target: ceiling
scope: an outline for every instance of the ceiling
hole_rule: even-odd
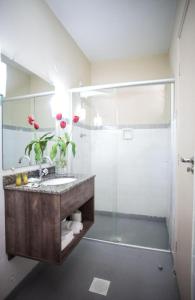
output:
[[[98,61],[110,59],[122,59],[165,53],[169,50],[173,27],[177,0],[79,0],[45,0],[51,9],[90,61]]]

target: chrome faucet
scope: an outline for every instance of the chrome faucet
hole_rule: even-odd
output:
[[[31,161],[29,156],[25,155],[21,157],[20,157],[18,161],[19,164],[21,164],[23,160],[27,160],[29,163],[30,166],[31,162]]]
[[[43,159],[43,161],[48,161],[51,166],[53,163],[49,156],[44,156]]]
[[[42,163],[40,163],[39,166],[39,180],[41,181],[43,176],[49,175],[47,174],[49,173],[47,168],[42,169]],[[52,161],[49,156],[44,156],[42,160],[43,162],[46,161],[44,162],[48,161],[50,165],[52,165]]]

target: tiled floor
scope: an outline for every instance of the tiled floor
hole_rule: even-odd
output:
[[[82,240],[62,266],[40,264],[7,299],[12,300],[88,300],[98,300],[102,299],[113,300],[179,300],[176,278],[173,274],[172,269],[172,260],[170,254],[161,252],[137,249],[87,240]],[[109,289],[106,296],[101,294],[89,291],[92,282],[94,277],[110,281]],[[98,282],[95,288],[103,288]],[[159,269],[160,264],[163,269]]]
[[[156,219],[143,218],[140,216],[135,217],[124,215],[117,214],[113,216],[110,214],[102,214],[98,212],[95,216],[95,223],[92,227],[87,234],[87,237],[107,241],[119,242],[127,244],[137,245],[146,247],[162,249],[169,249],[169,244],[167,227],[165,221]]]

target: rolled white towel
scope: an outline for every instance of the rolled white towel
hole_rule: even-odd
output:
[[[65,228],[66,218],[62,220],[61,223],[61,228]]]
[[[64,239],[69,237],[73,237],[73,231],[71,230],[65,229],[67,228],[62,228],[61,231],[61,238]]]
[[[61,250],[62,250],[72,241],[74,237],[73,232],[72,230],[68,230],[62,229],[61,244]]]
[[[73,221],[72,220],[71,229],[72,230],[74,234],[76,234],[80,233],[80,232],[83,228],[83,224],[81,222]]]
[[[83,228],[83,224],[81,222],[73,221],[65,221],[67,222],[63,222],[63,229],[66,230],[72,230],[74,234],[76,234],[80,233],[80,232]]]
[[[73,236],[65,239],[62,239],[61,244],[61,250],[63,250],[66,246],[67,248],[68,243],[69,245],[70,243],[73,239],[74,237]]]
[[[72,221],[66,221],[61,223],[62,229],[63,230],[71,230],[71,227],[70,229]]]
[[[82,220],[82,216],[81,211],[78,210],[74,212],[71,216],[72,220],[74,221],[81,222]]]

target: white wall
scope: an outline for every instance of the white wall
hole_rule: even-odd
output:
[[[0,47],[3,53],[25,67],[41,77],[51,82],[56,86],[62,86],[64,89],[79,86],[80,81],[87,85],[90,85],[90,65],[88,61],[76,44],[64,29],[43,1],[39,0],[0,0]],[[2,184],[2,168],[1,166],[0,183],[0,240],[0,299],[3,299],[26,275],[37,263],[31,260],[17,257],[8,262],[5,250],[4,206],[4,200]],[[0,160],[1,158],[1,150],[0,151]],[[2,149],[2,145],[0,145],[0,149]]]
[[[115,83],[128,81],[151,80],[157,79],[168,78],[172,76],[172,72],[170,66],[168,54],[161,55],[149,56],[135,59],[115,60],[110,60],[92,63],[91,72],[91,80],[93,85],[98,84]]]
[[[192,299],[194,299],[195,297],[195,176],[194,179],[194,195],[193,212],[193,222],[192,239]]]
[[[90,84],[90,64],[84,55],[70,36],[55,17],[43,0],[31,0],[27,1],[23,0],[18,0],[14,1],[10,0],[1,0],[0,7],[0,46],[3,53],[10,58],[41,77],[50,81],[56,86],[57,84],[61,84],[67,88],[79,86],[80,80],[85,85]]]
[[[178,3],[175,25],[170,52],[170,62],[175,78],[175,87],[176,95],[175,99],[176,107],[176,116],[177,126],[176,130],[177,144],[176,154],[179,159],[182,156],[191,157],[194,153],[194,125],[194,95],[194,76],[193,72],[194,68],[195,37],[194,33],[195,23],[195,1],[193,0],[189,1],[179,0]],[[177,250],[174,254],[174,261],[182,300],[186,300],[191,299],[191,274],[192,259],[191,255],[193,255],[192,248],[192,235],[193,221],[192,217],[193,211],[193,204],[192,185],[193,178],[186,173],[185,166],[181,163],[176,163],[176,223],[175,230],[176,234]],[[187,3],[189,4],[187,12],[185,9]],[[185,134],[189,132],[189,137]]]

